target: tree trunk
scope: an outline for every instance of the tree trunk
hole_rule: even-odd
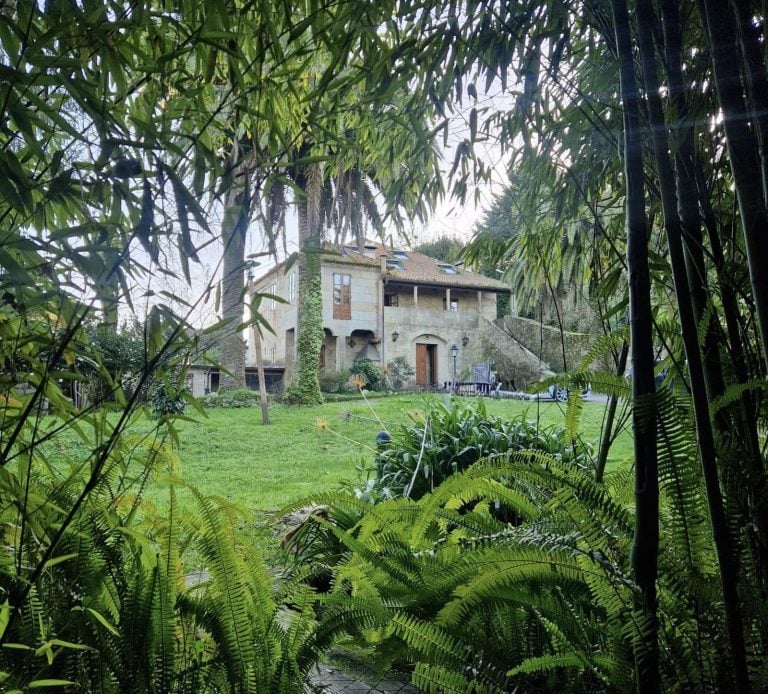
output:
[[[704,277],[688,278],[682,239],[681,221],[677,209],[676,186],[669,155],[669,144],[660,96],[653,35],[656,19],[649,0],[637,0],[636,5],[639,41],[650,126],[671,265],[685,351],[688,365],[699,450],[720,574],[730,646],[738,691],[750,691],[741,610],[738,597],[735,557],[725,517],[717,467],[715,439],[709,409],[709,399],[692,300],[695,294],[701,291]],[[699,272],[705,271],[703,266],[695,269]],[[695,284],[695,290],[690,292],[691,284]]]
[[[285,394],[286,400],[297,404],[314,405],[322,402],[318,373],[320,356],[324,335],[322,320],[322,307],[319,224],[316,215],[311,214],[314,202],[311,198],[314,191],[307,191],[308,176],[299,174],[296,181],[297,187],[305,193],[298,205],[298,224],[300,251],[298,262],[298,301],[296,335],[296,354],[293,379]]]
[[[761,166],[764,204],[768,205],[768,86],[762,52],[764,43],[762,32],[758,30],[748,4],[742,0],[729,0],[734,13],[744,68],[745,84],[751,117],[750,122],[755,130],[759,146],[759,155]]]
[[[701,0],[700,7],[707,30],[712,58],[715,86],[723,114],[723,128],[741,216],[751,282],[763,357],[768,365],[768,262],[768,218],[763,197],[761,168],[758,157],[758,142],[749,127],[749,115],[744,100],[734,19],[728,2],[721,0]]]
[[[264,370],[263,353],[260,326],[256,323],[253,327],[254,335],[254,348],[257,365],[257,370],[259,383],[260,401],[262,416],[262,424],[267,426],[270,422],[269,417],[269,409]]]
[[[636,605],[647,621],[647,627],[635,635],[636,686],[638,691],[655,693],[660,691],[656,581],[657,577],[659,537],[659,495],[656,438],[654,359],[652,334],[653,330],[650,295],[651,288],[648,261],[648,225],[646,217],[638,95],[635,80],[630,29],[626,0],[611,0],[617,49],[620,66],[620,87],[623,106],[624,166],[626,193],[627,258],[629,291],[630,339],[633,373],[632,381],[635,466],[635,525],[631,562],[639,593]]]
[[[221,370],[219,390],[224,391],[245,388],[245,344],[242,333],[245,303],[245,237],[249,219],[247,193],[243,191],[237,192],[232,189],[226,194],[224,206],[224,218],[222,224],[223,258],[221,303],[223,327],[219,343]]]

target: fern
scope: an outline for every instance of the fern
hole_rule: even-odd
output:
[[[422,663],[418,663],[415,668],[412,677],[413,684],[424,692],[439,694],[465,694],[470,691],[479,694],[500,694],[505,690],[472,681],[460,673],[438,666],[432,666]]]

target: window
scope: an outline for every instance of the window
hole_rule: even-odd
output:
[[[399,298],[398,294],[394,293],[384,293],[384,306],[397,307],[399,306]]]
[[[386,262],[388,270],[389,269],[401,270],[405,269],[404,265],[401,261],[396,259],[388,258]]]
[[[450,305],[448,305],[445,298],[443,298],[443,310],[450,310],[450,312],[458,312],[458,299],[450,299]]]
[[[347,320],[351,319],[351,277],[349,274],[333,273],[333,319]]]
[[[292,303],[295,299],[296,279],[296,272],[291,272],[293,273],[289,274],[287,279],[288,283],[288,301]]]
[[[442,263],[438,263],[437,267],[439,271],[445,274],[458,274],[458,270],[454,265]]]
[[[271,310],[275,311],[277,306],[277,302],[274,297],[277,291],[276,284],[273,283],[269,286],[268,293],[274,296],[270,300],[270,306]]]
[[[404,251],[400,250],[393,250],[391,253],[393,257],[399,260],[408,260],[409,258],[408,254]]]
[[[270,349],[270,353],[271,363],[275,364],[276,358],[276,348],[277,347],[273,346]]]

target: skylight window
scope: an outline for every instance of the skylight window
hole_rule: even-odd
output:
[[[445,274],[458,274],[458,269],[453,265],[449,264],[439,263],[437,266],[439,271]]]
[[[404,264],[399,260],[394,258],[387,258],[387,268],[389,269],[404,270]]]
[[[401,250],[393,250],[392,252],[392,256],[397,259],[400,260],[408,260],[409,258],[408,254],[405,251]]]

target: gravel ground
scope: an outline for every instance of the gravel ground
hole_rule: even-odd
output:
[[[419,694],[419,690],[400,678],[390,675],[377,682],[372,676],[367,677],[358,673],[353,673],[340,669],[337,665],[320,663],[312,672],[310,678],[310,691],[316,694],[348,694],[368,692],[384,694]]]

